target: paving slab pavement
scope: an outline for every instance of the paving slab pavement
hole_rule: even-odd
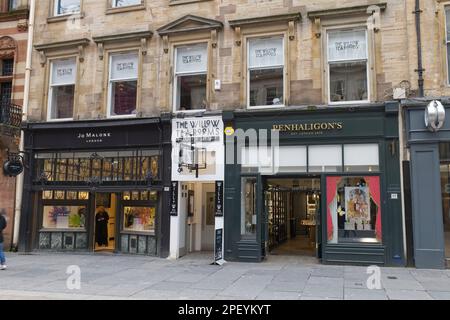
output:
[[[381,276],[379,280],[381,287],[374,290],[367,289],[368,272],[366,267],[321,265],[316,263],[311,259],[289,256],[271,256],[266,261],[257,264],[247,263],[229,262],[222,266],[210,265],[210,255],[202,254],[191,255],[176,261],[151,257],[122,255],[64,254],[48,254],[40,253],[31,255],[7,254],[9,270],[0,272],[0,300],[114,300],[118,299],[155,300],[340,300],[430,300],[450,300],[450,270],[423,270],[403,268],[380,268]],[[68,266],[78,266],[81,273],[81,289],[70,290],[67,285],[70,274],[66,273]]]

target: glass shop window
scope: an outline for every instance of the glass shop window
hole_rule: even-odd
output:
[[[125,206],[123,210],[124,210],[124,223],[123,230],[126,231],[155,232],[155,227],[156,207],[152,206]]]
[[[77,72],[76,58],[71,58],[69,59],[52,60],[50,67],[50,77],[49,96],[48,119],[50,120],[65,119],[73,119],[75,88]]]
[[[318,145],[316,146],[309,146],[309,172],[338,172],[342,171],[342,145]]]
[[[257,147],[251,147],[241,148],[240,162],[241,166],[241,172],[246,173],[250,173],[273,174],[273,150],[271,147],[263,146]]]
[[[198,44],[196,45],[182,46],[175,48],[175,57],[176,61],[175,74],[175,111],[196,110],[206,109],[207,105],[206,95],[207,89],[207,66],[208,62],[207,51],[207,44]]]
[[[139,5],[142,4],[142,0],[112,0],[112,7],[114,8],[131,6],[135,5]]]
[[[346,172],[375,172],[380,170],[379,162],[379,148],[377,144],[358,144],[354,145],[344,145],[344,166]]]
[[[358,176],[348,177],[336,176],[334,177],[327,177],[327,197],[326,201],[327,219],[327,233],[328,243],[332,244],[347,243],[365,243],[370,244],[382,242],[381,198],[380,189],[380,176]]]
[[[87,218],[87,207],[83,205],[84,206],[64,205],[43,205],[43,228],[48,229],[62,229],[85,230]]]
[[[128,116],[136,114],[137,106],[137,96],[138,74],[139,60],[137,52],[130,52],[126,53],[111,54],[110,59],[109,86],[108,116]]]
[[[368,61],[367,34],[366,30],[339,30],[328,32],[328,53],[329,99],[330,103],[364,101],[368,101]]]
[[[55,16],[65,15],[70,14],[80,13],[81,3],[80,5],[81,0],[55,0],[54,15]]]
[[[242,177],[241,196],[241,238],[243,239],[256,240],[257,215],[257,177]]]
[[[274,105],[280,106],[284,105],[284,39],[281,37],[271,37],[269,38],[250,39],[248,42],[248,103],[249,107],[273,106]]]
[[[303,173],[307,172],[307,146],[283,146],[279,147],[274,147],[274,173]]]

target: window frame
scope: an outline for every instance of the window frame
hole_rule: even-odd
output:
[[[446,52],[445,56],[445,60],[446,72],[445,70],[446,75],[446,79],[445,84],[446,82],[447,87],[450,87],[450,73],[449,69],[450,65],[449,60],[449,54],[450,52],[449,47],[450,43],[449,36],[447,28],[447,24],[449,24],[450,22],[447,18],[447,11],[449,11],[450,13],[450,3],[446,3],[445,5],[444,3],[444,18],[445,32],[444,30],[445,37],[444,42],[445,40],[445,52]]]
[[[287,83],[286,85],[287,78],[286,74],[287,48],[286,34],[284,33],[279,33],[258,35],[246,36],[245,39],[246,50],[245,48],[246,56],[245,63],[247,81],[246,79],[246,105],[247,109],[257,109],[278,108],[282,108],[286,107],[286,103]],[[283,99],[282,104],[278,105],[270,105],[254,106],[250,106],[250,93],[251,89],[250,82],[250,71],[257,70],[261,70],[280,69],[280,66],[276,67],[275,66],[258,68],[249,68],[250,50],[250,46],[249,44],[251,40],[263,39],[267,39],[269,38],[281,38],[283,42],[283,64],[282,68],[283,80]]]
[[[204,112],[208,107],[209,101],[209,94],[210,86],[209,82],[210,62],[210,42],[205,40],[206,41],[200,41],[180,43],[173,43],[173,69],[171,77],[173,80],[172,105],[172,109],[174,113],[191,113]],[[206,98],[207,104],[205,108],[201,109],[182,110],[178,110],[177,102],[178,90],[178,82],[177,80],[179,76],[194,76],[197,75],[206,75]],[[208,60],[206,64],[206,71],[196,72],[177,72],[177,52],[178,48],[183,47],[202,45],[202,44],[206,44],[206,55]]]
[[[363,104],[367,104],[371,102],[372,91],[371,84],[371,72],[370,74],[372,56],[371,51],[372,53],[371,47],[372,48],[369,37],[369,31],[367,25],[357,24],[358,25],[338,26],[332,26],[325,28],[324,32],[326,36],[325,39],[324,50],[323,54],[325,58],[324,60],[325,66],[326,81],[325,85],[326,89],[327,101],[329,105]],[[330,64],[359,62],[364,60],[366,63],[366,72],[367,94],[367,100],[332,101],[331,100],[331,85],[330,68]],[[349,60],[335,61],[330,62],[328,56],[329,34],[336,31],[365,31],[366,45],[366,59]]]
[[[137,0],[141,3],[132,4],[121,6],[117,6],[117,1],[119,0],[110,0],[110,1],[109,5],[111,9],[129,8],[132,7],[143,6],[144,4],[144,0]]]
[[[52,9],[51,8],[52,12],[51,17],[62,17],[76,15],[81,15],[82,9],[82,4],[83,0],[79,0],[79,7],[80,7],[79,11],[75,12],[67,13],[58,13],[58,12],[60,8],[60,1],[62,0],[53,0]]]
[[[71,121],[74,119],[76,102],[77,93],[77,89],[79,69],[78,57],[73,55],[69,55],[71,56],[56,57],[49,59],[49,74],[47,84],[48,84],[47,97],[47,122],[56,122]],[[65,60],[69,60],[72,59],[75,61],[75,69],[76,71],[75,80],[73,84],[74,88],[74,93],[72,114],[72,118],[59,118],[53,119],[51,116],[53,109],[52,101],[53,93],[53,87],[65,86],[72,85],[67,83],[56,85],[52,85],[53,65],[55,61]]]
[[[108,73],[106,79],[107,82],[106,87],[107,91],[106,102],[106,116],[111,119],[118,118],[136,118],[138,114],[139,110],[140,102],[140,97],[141,77],[142,79],[141,70],[142,63],[141,58],[142,54],[140,49],[134,48],[129,49],[121,50],[120,49],[114,50],[109,51],[107,57],[107,67]],[[135,114],[123,115],[113,115],[111,107],[112,107],[112,84],[119,81],[136,81],[136,110]],[[127,78],[111,80],[112,70],[112,57],[115,55],[126,54],[130,53],[136,53],[137,55],[138,66],[137,69],[137,78]]]

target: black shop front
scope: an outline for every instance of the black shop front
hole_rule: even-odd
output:
[[[288,108],[281,110],[261,110],[224,112],[225,131],[228,136],[226,141],[225,198],[225,260],[257,262],[275,255],[307,256],[314,261],[330,264],[351,264],[404,265],[403,235],[399,159],[398,127],[398,102],[348,108],[344,107]]]
[[[170,180],[171,131],[169,118],[162,118],[60,122],[56,123],[26,123],[23,127],[25,138],[25,160],[26,166],[20,232],[20,251],[95,252],[126,253],[167,257],[169,252],[170,228],[169,215],[165,213],[168,209]]]

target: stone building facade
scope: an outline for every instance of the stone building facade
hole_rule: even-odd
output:
[[[0,83],[0,97],[1,101],[0,114],[0,163],[4,163],[8,157],[8,150],[13,153],[18,151],[20,132],[19,128],[22,115],[25,71],[25,63],[27,50],[28,10],[28,1],[7,1],[5,0],[0,2],[0,59],[1,66]],[[15,199],[15,178],[7,177],[2,171],[0,174],[0,208],[5,209],[8,217],[8,227],[5,231],[5,248],[9,248],[11,241],[14,221]]]

